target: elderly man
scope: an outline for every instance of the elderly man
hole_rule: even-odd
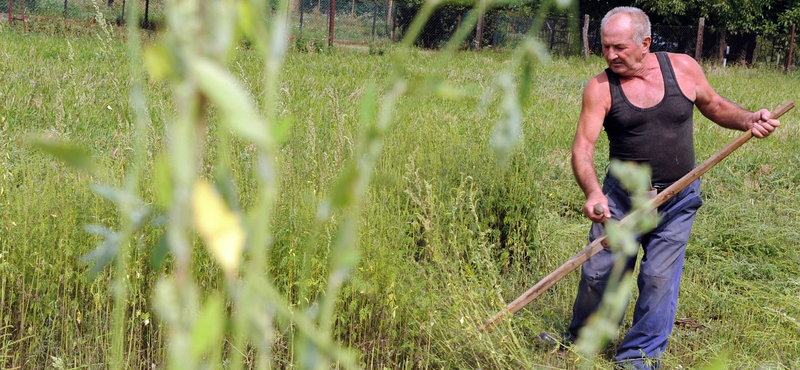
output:
[[[572,164],[575,177],[586,197],[584,213],[594,223],[590,231],[590,242],[604,233],[602,222],[610,218],[622,219],[631,207],[630,196],[611,174],[607,174],[601,189],[594,165],[595,145],[602,129],[606,131],[609,141],[610,158],[646,164],[652,168],[652,188],[662,190],[692,170],[695,165],[693,145],[693,108],[695,104],[703,115],[722,127],[738,130],[751,130],[757,138],[767,137],[780,123],[771,118],[768,110],[748,111],[722,97],[710,86],[697,62],[686,54],[649,53],[651,38],[649,18],[639,8],[619,7],[607,13],[601,24],[602,51],[609,68],[588,81],[583,94],[582,107],[572,149]],[[638,278],[639,297],[636,302],[632,327],[620,344],[615,357],[620,367],[643,369],[659,368],[659,359],[665,351],[675,316],[684,254],[696,212],[701,205],[699,179],[657,209],[662,219],[655,229],[641,236],[640,241],[644,252]],[[613,262],[612,253],[605,249],[583,264],[581,277],[569,329],[569,339],[574,341],[588,318],[597,309],[608,280]],[[626,262],[631,271],[636,262],[635,255]],[[599,205],[605,211],[598,215],[592,210]]]

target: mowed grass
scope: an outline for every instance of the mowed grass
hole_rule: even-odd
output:
[[[499,72],[517,73],[510,53],[467,52],[450,55],[414,50],[405,53],[404,76],[411,80],[411,90],[395,112],[396,124],[384,140],[384,152],[362,211],[359,245],[362,259],[341,294],[335,317],[336,339],[359,352],[364,368],[580,368],[588,361],[572,352],[560,355],[535,347],[531,339],[541,331],[562,332],[568,323],[578,276],[575,272],[490,334],[479,334],[477,326],[584,247],[589,225],[581,213],[583,197],[571,174],[569,153],[584,82],[604,68],[602,59],[558,59],[535,66],[529,99],[525,102],[521,143],[505,168],[497,165],[488,137],[500,114]],[[91,191],[92,183],[119,186],[131,153],[132,116],[128,101],[129,76],[123,43],[98,37],[16,33],[4,27],[0,34],[0,143],[0,365],[7,368],[105,368],[111,341],[112,288],[109,268],[92,278],[80,261],[101,239],[85,231],[85,225],[115,225],[119,218],[114,206]],[[783,125],[770,139],[751,141],[703,177],[704,206],[699,213],[687,251],[677,318],[689,318],[703,327],[675,326],[663,368],[700,368],[721,357],[729,369],[791,369],[800,367],[800,260],[798,249],[800,162],[800,115],[793,111],[782,119]],[[317,203],[326,195],[361,138],[359,101],[372,84],[382,93],[392,73],[394,48],[381,55],[339,48],[318,53],[290,52],[284,65],[279,110],[294,123],[280,152],[281,190],[276,210],[270,260],[271,278],[292,303],[305,307],[298,292],[324,291],[333,225],[314,228]],[[155,224],[132,242],[127,284],[125,357],[129,368],[163,367],[165,353],[163,331],[152,309],[152,285],[170,266],[153,266],[151,257],[162,231]],[[720,93],[750,109],[771,108],[797,96],[800,76],[763,69],[725,68],[709,64],[705,68],[710,81]],[[150,129],[147,168],[151,169],[167,143],[164,128],[175,114],[168,87],[155,82],[148,87]],[[29,138],[42,136],[67,140],[92,153],[102,169],[94,176],[68,168],[31,147]],[[242,206],[251,206],[255,157],[247,143],[232,142],[233,174]],[[695,145],[698,162],[707,158],[740,134],[719,128],[695,113]],[[253,51],[242,45],[229,69],[257,96],[261,95],[261,68]],[[219,269],[198,244],[193,262],[198,285],[210,288],[222,283]],[[143,179],[143,198],[158,208],[160,200],[149,169]],[[279,336],[274,349],[276,366],[291,361],[287,342]],[[212,144],[198,172],[212,177],[216,146]],[[603,170],[607,158],[607,142],[601,137],[596,168]],[[602,355],[594,368],[609,368],[609,355]],[[302,274],[304,266],[313,266],[311,276]]]

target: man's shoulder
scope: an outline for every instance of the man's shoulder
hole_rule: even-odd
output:
[[[608,91],[609,79],[606,69],[596,75],[589,79],[585,87],[585,93],[591,93],[596,92],[604,90]]]
[[[607,85],[609,82],[608,69],[606,69],[590,78],[587,83],[587,88],[591,85]]]
[[[588,106],[595,106],[599,107],[602,106],[607,112],[607,108],[610,107],[611,96],[610,89],[609,78],[605,71],[603,71],[589,79],[584,89],[583,95],[584,109]]]
[[[689,70],[693,70],[700,67],[694,58],[686,54],[678,53],[665,53],[668,55],[670,62],[675,70],[681,70],[679,71]]]

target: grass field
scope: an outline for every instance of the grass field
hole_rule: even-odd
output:
[[[392,113],[396,123],[383,139],[383,149],[358,217],[358,264],[339,292],[331,321],[333,335],[367,369],[473,368],[581,368],[588,361],[572,351],[562,355],[535,348],[531,339],[541,331],[562,332],[569,321],[578,274],[572,274],[490,334],[478,334],[476,327],[582,248],[590,226],[580,212],[584,197],[573,179],[568,159],[584,81],[604,68],[602,59],[558,59],[534,66],[530,95],[523,108],[522,140],[505,167],[498,165],[488,137],[501,112],[498,72],[518,73],[510,53],[435,53],[412,50],[405,55],[403,72],[411,87]],[[0,366],[7,368],[106,369],[113,350],[114,296],[112,267],[91,278],[82,259],[103,239],[85,225],[125,226],[119,211],[93,184],[121,187],[135,152],[134,115],[128,98],[131,82],[124,43],[97,30],[74,36],[40,25],[41,32],[24,35],[4,25],[0,32],[0,305]],[[800,369],[800,258],[797,253],[800,227],[800,115],[793,110],[782,119],[783,126],[769,139],[751,141],[703,177],[703,201],[687,251],[677,318],[689,318],[703,327],[676,326],[662,368],[699,369],[718,361],[730,369]],[[314,311],[316,297],[324,297],[336,243],[337,218],[319,223],[319,207],[364,139],[360,103],[372,85],[383,95],[392,76],[392,52],[371,54],[340,48],[313,53],[289,51],[281,71],[277,115],[291,118],[291,127],[277,154],[281,186],[271,224],[272,240],[268,255],[270,278],[292,309]],[[156,283],[170,273],[174,263],[153,264],[164,228],[154,221],[131,239],[126,263],[123,338],[124,368],[167,367],[167,326],[154,307]],[[797,97],[800,76],[766,69],[728,68],[707,64],[707,77],[721,94],[749,109],[772,108]],[[169,202],[157,187],[159,162],[168,146],[167,126],[177,115],[170,85],[153,81],[146,86],[149,121],[140,197],[159,214]],[[217,142],[216,112],[212,110],[205,140],[208,147],[196,169],[202,178],[215,179],[218,158],[229,155],[236,198],[243,209],[255,208],[257,156],[252,144],[232,139],[226,144]],[[32,137],[59,138],[89,150],[101,170],[90,173],[69,168],[31,145]],[[193,241],[191,272],[203,296],[227,284],[223,271],[197,239]],[[242,44],[236,51],[228,68],[255,97],[263,94],[261,67],[255,51]],[[697,159],[703,161],[739,134],[719,128],[695,113],[695,143]],[[275,325],[272,363],[276,368],[293,367],[292,325]],[[249,359],[252,351],[225,341],[218,344],[222,357],[238,352]],[[602,137],[596,167],[605,167],[608,146]],[[603,355],[593,368],[609,368],[609,355]]]

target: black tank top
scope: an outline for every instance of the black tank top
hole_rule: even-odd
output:
[[[609,79],[612,102],[610,110],[603,123],[609,139],[609,158],[648,164],[652,168],[652,183],[671,183],[679,179],[694,168],[695,160],[693,145],[693,102],[684,95],[680,89],[667,54],[656,52],[664,82],[665,93],[662,101],[650,108],[640,108],[633,105],[626,97],[620,85],[619,76],[609,68],[605,70]]]

